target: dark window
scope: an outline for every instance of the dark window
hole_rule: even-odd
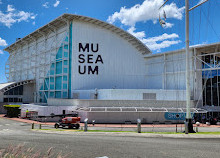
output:
[[[20,86],[19,89],[19,95],[23,95],[23,86]]]
[[[9,92],[8,96],[9,95],[13,95],[14,94],[13,91],[15,89],[10,89]]]
[[[4,98],[4,102],[8,102],[8,98]]]
[[[18,102],[22,102],[22,98],[18,98]]]
[[[19,87],[15,87],[14,90],[14,95],[19,95]]]
[[[18,98],[14,98],[14,102],[18,102]]]
[[[23,95],[23,85],[21,86],[16,87],[12,89],[11,89],[4,93],[4,95]]]
[[[9,102],[13,102],[13,98],[9,98]]]

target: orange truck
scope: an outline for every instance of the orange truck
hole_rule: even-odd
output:
[[[80,117],[66,117],[64,118],[58,122],[56,123],[55,123],[54,127],[57,128],[63,127],[61,128],[63,128],[67,126],[68,128],[73,129],[71,128],[79,129],[80,125],[79,122],[80,124]]]

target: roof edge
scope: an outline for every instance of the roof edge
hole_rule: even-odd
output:
[[[58,20],[65,19],[66,16],[70,16],[73,18],[69,19],[66,20],[70,20],[76,19],[83,20],[79,18],[91,19],[91,21],[94,20],[98,21],[98,22],[107,24],[107,25],[112,27],[116,29],[114,30],[119,30],[131,37],[131,39],[134,39],[141,48],[138,50],[140,51],[144,49],[146,49],[145,53],[146,52],[147,52],[151,54],[152,54],[151,50],[143,43],[138,39],[134,36],[126,31],[118,27],[104,21],[97,19],[85,16],[73,14],[65,13],[53,20],[41,27],[29,34],[22,38],[10,45],[5,48],[4,51],[6,51],[10,53],[9,51],[16,45],[22,41],[24,41],[27,37],[27,39],[31,37],[30,36],[44,28],[45,28],[51,24],[52,23],[57,21]],[[131,42],[130,41],[126,39],[129,43],[133,43]],[[104,28],[106,27],[100,26]],[[94,24],[97,25],[99,24]]]

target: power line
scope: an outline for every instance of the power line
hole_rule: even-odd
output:
[[[190,11],[194,9],[208,1],[209,0],[206,0],[202,2],[191,8],[188,10]]]
[[[166,0],[161,6],[159,9],[159,10],[169,1],[167,0]]]
[[[207,19],[207,17],[203,11],[202,9],[202,12],[206,18],[209,24],[216,35],[219,40],[220,40],[220,38],[216,31],[215,30],[212,24],[210,22],[208,17]]]

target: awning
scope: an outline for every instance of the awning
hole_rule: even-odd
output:
[[[31,83],[34,83],[34,80],[26,80],[24,81],[14,82],[4,83],[0,84],[0,91],[4,93],[5,92],[9,90],[19,86],[24,85]]]
[[[8,83],[1,83],[0,86],[0,91],[1,91],[5,88],[9,86],[14,84],[16,82],[10,82]]]

